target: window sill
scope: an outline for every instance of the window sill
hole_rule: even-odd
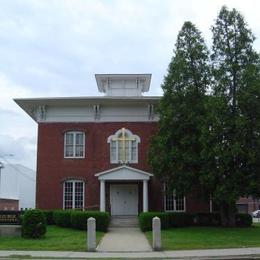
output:
[[[166,212],[174,212],[172,213],[177,212],[175,213],[182,212],[186,212],[186,210],[163,210]]]
[[[63,159],[85,159],[85,157],[63,157]]]
[[[123,165],[130,164],[138,164],[138,162],[121,162],[119,161],[115,162],[111,162],[110,160],[110,164],[119,164]]]

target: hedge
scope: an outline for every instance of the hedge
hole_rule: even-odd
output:
[[[183,227],[190,226],[194,224],[194,215],[192,214],[181,212],[170,212],[168,213],[169,221],[169,227]]]
[[[249,214],[242,213],[238,213],[237,215],[236,213],[236,225],[240,227],[250,227],[252,224],[252,216]]]
[[[47,225],[51,225],[55,224],[54,221],[53,216],[53,212],[55,211],[51,210],[44,210],[42,211],[46,219],[46,221]]]
[[[54,222],[57,226],[66,227],[71,227],[71,215],[72,211],[70,210],[55,210],[53,213],[53,218]]]
[[[195,222],[197,225],[204,226],[220,226],[221,224],[221,218],[220,213],[197,213],[195,216]],[[235,216],[236,222],[236,226],[241,227],[250,227],[252,224],[252,218],[250,214],[244,213],[237,213]]]
[[[26,210],[22,217],[22,237],[29,238],[39,238],[43,236],[46,232],[46,220],[44,215],[42,211],[40,210],[35,209],[33,210]]]
[[[144,213],[140,213],[138,219],[139,217],[139,224],[140,228],[143,232],[147,231],[152,230],[152,219],[155,217],[159,217],[161,220],[161,228],[163,229],[167,229],[169,226],[169,217],[168,213],[162,212],[142,212]]]
[[[65,227],[71,227],[77,229],[83,230],[87,230],[87,220],[90,216],[96,219],[96,230],[106,232],[109,224],[109,215],[107,212],[91,211],[86,211],[66,210],[57,210],[53,211],[53,219],[54,223],[58,226]],[[47,214],[51,215],[50,214],[49,211]]]
[[[96,230],[99,231],[106,232],[109,224],[109,215],[107,212],[89,211],[75,211],[71,213],[71,224],[72,228],[83,230],[87,230],[87,219],[91,217],[95,218],[96,220]]]
[[[172,212],[147,212],[139,214],[139,223],[140,227],[143,232],[152,230],[152,219],[156,216],[160,218],[161,220],[162,229],[165,229],[175,227],[182,227],[194,225],[201,226],[221,226],[221,217],[219,213],[203,213],[191,214],[183,212],[184,213]],[[252,224],[252,219],[251,215],[247,214],[236,214],[236,226],[241,227],[250,227]]]
[[[194,215],[194,223],[195,225],[204,226],[217,226],[221,225],[221,218],[219,213],[208,213],[202,212],[204,213],[198,213]]]

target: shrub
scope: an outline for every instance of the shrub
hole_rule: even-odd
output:
[[[71,217],[72,211],[70,210],[57,210],[53,212],[53,218],[54,222],[57,226],[66,227],[71,227]]]
[[[221,218],[219,213],[197,213],[194,218],[194,221],[196,225],[203,226],[217,226],[221,224]]]
[[[22,225],[22,224],[24,213],[23,213],[19,215],[18,220],[18,225]]]
[[[139,214],[139,225],[141,229],[143,232],[147,231],[152,230],[152,221],[153,217],[159,217],[161,220],[161,228],[163,229],[167,229],[169,226],[169,217],[168,213],[162,212],[144,212]]]
[[[169,223],[169,227],[182,227],[189,226],[194,224],[194,215],[192,214],[181,212],[171,212],[173,213],[168,213]]]
[[[243,227],[250,227],[252,224],[252,216],[249,214],[243,213],[239,213],[237,214],[236,215],[236,226]]]
[[[43,210],[43,213],[46,219],[46,223],[49,225],[51,225],[55,224],[54,222],[53,215],[53,211],[51,210]]]
[[[87,230],[87,219],[91,217],[95,218],[96,220],[96,230],[106,232],[109,224],[109,215],[107,212],[89,211],[75,211],[71,213],[71,224],[73,228],[83,230]]]
[[[42,211],[40,210],[28,210],[23,214],[22,221],[22,236],[28,238],[39,238],[45,234],[46,232],[46,220],[44,215]]]

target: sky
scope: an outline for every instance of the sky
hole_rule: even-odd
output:
[[[101,95],[97,90],[94,73],[152,73],[152,81],[149,95],[163,95],[160,86],[173,53],[174,46],[178,32],[185,21],[192,21],[201,32],[210,48],[211,42],[211,33],[210,28],[214,23],[221,6],[225,5],[229,8],[235,8],[243,14],[247,23],[256,37],[254,47],[259,53],[260,49],[260,25],[259,20],[260,0],[254,0],[151,0],[21,0],[0,0],[0,161],[4,163],[19,163],[31,168],[36,169],[37,133],[37,124],[19,107],[14,103],[13,98],[71,96],[96,96]]]

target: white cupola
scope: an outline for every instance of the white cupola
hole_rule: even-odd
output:
[[[151,74],[95,74],[95,76],[98,87],[99,92],[105,93],[106,96],[142,96],[143,91],[144,92],[148,92],[150,87],[151,78]]]

